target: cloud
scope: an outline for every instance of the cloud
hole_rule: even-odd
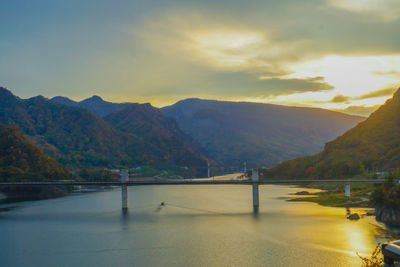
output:
[[[187,14],[161,15],[159,19],[145,22],[142,30],[136,32],[137,39],[144,41],[148,48],[164,56],[168,55],[172,58],[187,61],[215,71],[238,72],[250,72],[269,78],[277,77],[288,74],[287,65],[301,59],[302,51],[309,46],[309,41],[302,38],[288,41],[279,39],[276,34],[277,29],[273,30],[260,25],[255,26],[249,21],[228,20],[228,22],[223,22],[211,15],[197,14],[187,10]]]
[[[200,82],[196,81],[188,81],[187,86],[191,88],[195,88],[195,91],[199,93],[220,98],[223,97],[260,97],[283,96],[291,94],[309,92],[325,92],[333,89],[333,87],[320,78],[296,79],[283,79],[279,78],[259,79],[251,73],[241,72],[217,72],[204,74],[204,81]],[[178,88],[174,87],[170,90],[172,94],[177,92],[182,95],[194,95],[194,90],[188,90],[184,87]]]
[[[362,14],[379,19],[383,21],[388,22],[396,20],[400,18],[400,2],[397,0],[327,0],[328,4],[334,7],[339,9],[343,9],[352,12]]]
[[[354,99],[400,81],[400,40],[397,1],[379,0],[380,5],[361,6],[367,1],[353,0],[313,0],[295,1],[252,1],[172,0],[167,3],[133,0],[128,4],[123,1],[117,4],[102,0],[95,5],[72,0],[56,6],[43,3],[32,6],[29,0],[4,5],[3,20],[7,27],[2,28],[4,42],[0,42],[0,79],[12,88],[23,88],[25,97],[39,93],[50,96],[61,94],[79,98],[89,95],[98,94],[117,101],[137,101],[141,99],[152,102],[172,102],[183,97],[193,96],[226,98],[239,100],[248,98],[280,101],[276,103],[336,108],[351,105],[375,105],[379,100],[371,98],[360,100]],[[37,93],[31,88],[42,88]]]
[[[337,95],[328,102],[339,103],[349,103],[349,101],[351,98],[346,96],[340,95],[341,94]]]
[[[400,81],[400,70],[398,69],[390,69],[392,70],[382,71],[374,71],[373,74],[382,76],[386,76],[392,78],[399,79]]]
[[[284,97],[291,95],[290,104],[311,105],[332,108],[348,106],[358,96],[367,94],[394,83],[395,79],[386,72],[400,70],[400,53],[388,55],[364,55],[364,44],[361,49],[357,39],[357,47],[354,42],[346,43],[348,39],[354,38],[354,25],[351,16],[343,12],[341,21],[334,20],[329,12],[311,14],[310,21],[322,21],[327,28],[323,33],[318,30],[308,32],[310,25],[303,25],[303,20],[288,24],[279,17],[272,14],[268,18],[241,20],[227,18],[225,14],[217,17],[212,11],[206,12],[181,9],[169,14],[161,14],[155,19],[144,21],[142,29],[135,33],[136,40],[140,40],[146,48],[145,53],[154,55],[140,68],[146,77],[146,72],[154,73],[150,79],[140,77],[135,82],[136,86],[157,85],[146,91],[145,95],[169,95],[194,96],[198,93],[208,97],[229,98],[266,99],[287,102]],[[338,29],[350,33],[338,42]],[[376,27],[368,24],[364,27],[376,33]],[[300,13],[305,16],[306,8],[301,8]],[[356,30],[365,30],[363,25]],[[366,101],[366,105],[372,105],[371,101]],[[373,104],[379,103],[384,100],[380,99]],[[372,38],[368,38],[367,47]],[[272,17],[276,21],[268,21]],[[293,33],[291,29],[299,30]],[[302,98],[296,98],[299,93]],[[378,41],[373,37],[372,42]],[[388,38],[381,38],[384,42]],[[164,65],[170,67],[162,69]],[[149,70],[143,71],[146,66]],[[305,4],[310,5],[312,1]]]
[[[334,110],[352,115],[367,117],[373,112],[377,110],[380,106],[381,105],[367,106],[356,106],[352,105],[344,109],[334,109]]]
[[[282,63],[298,58],[297,54],[300,46],[302,46],[303,41],[299,40],[291,42],[279,41],[272,39],[268,30],[261,31],[256,29],[231,26],[218,29],[200,29],[197,31],[192,29],[184,34],[186,37],[185,49],[189,52],[191,59],[214,68],[230,71],[242,71],[262,73],[267,77],[270,73],[274,76],[278,73],[283,74],[286,72],[282,67]]]
[[[317,101],[314,103],[341,103],[348,104],[353,101],[358,100],[362,100],[366,99],[375,98],[389,97],[393,95],[393,93],[398,89],[394,88],[385,88],[379,90],[373,91],[369,93],[361,95],[362,96],[352,97],[346,96],[339,94],[335,96],[331,99],[328,101]]]
[[[325,78],[326,82],[334,86],[337,93],[346,96],[354,98],[371,93],[382,88],[387,88],[399,83],[398,79],[384,75],[378,75],[377,72],[382,71],[400,71],[400,53],[395,55],[379,56],[346,56],[330,55],[319,59],[297,63],[290,66],[291,72],[286,78],[303,78],[321,76]]]
[[[325,82],[319,77],[314,78],[300,79],[287,79],[275,78],[265,79],[261,80],[260,85],[264,90],[265,95],[285,95],[304,92],[313,92],[328,91],[333,89],[333,87]]]
[[[362,99],[375,98],[391,96],[393,95],[393,93],[398,89],[394,88],[384,88],[386,89],[382,89],[375,91],[371,92],[367,94],[362,95],[356,98],[358,100]]]

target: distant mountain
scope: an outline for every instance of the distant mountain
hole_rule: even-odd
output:
[[[306,177],[321,178],[333,178],[351,176],[364,173],[367,170],[387,170],[399,168],[400,164],[400,88],[394,95],[392,99],[389,100],[365,120],[333,141],[326,143],[324,150],[320,153],[313,156],[305,157],[292,160],[283,163],[271,169],[264,170],[264,174],[265,178],[274,177],[279,177],[302,178]]]
[[[15,181],[24,181],[41,180],[39,181],[58,179],[65,179],[69,177],[69,172],[53,159],[44,153],[20,133],[16,128],[0,125],[0,182]]]
[[[191,136],[183,132],[179,127],[176,121],[172,118],[165,116],[159,109],[154,107],[147,103],[148,104],[130,104],[125,108],[109,115],[103,119],[120,131],[142,136],[147,142],[157,144],[164,149],[169,150],[181,155],[182,158],[189,158],[196,157],[198,153],[206,155],[207,153],[200,144],[193,140]]]
[[[92,111],[96,114],[101,117],[104,117],[112,113],[120,110],[128,106],[131,103],[115,103],[104,101],[101,97],[97,96],[93,96],[79,102],[74,101],[66,97],[58,96],[55,97],[51,99],[51,100],[55,102],[70,106],[84,108]]]
[[[205,160],[202,155],[183,150],[178,153],[174,152],[175,144],[168,144],[166,139],[162,140],[166,143],[153,143],[147,141],[146,134],[140,135],[119,131],[89,110],[78,107],[73,107],[51,101],[41,96],[24,100],[15,96],[5,88],[0,88],[0,123],[17,126],[23,133],[27,135],[47,153],[57,159],[61,163],[73,167],[109,167],[147,165],[169,165],[192,166],[205,165]],[[192,157],[180,157],[187,152]]]
[[[268,104],[241,102],[232,102],[196,99],[187,99],[162,109],[164,114],[175,119],[183,130],[204,146],[211,156],[233,170],[240,168],[246,160],[248,167],[273,166],[282,161],[300,156],[311,154],[321,151],[325,142],[332,139],[348,130],[364,119],[364,118],[321,109],[283,106]]]
[[[58,96],[54,97],[51,100],[55,102],[60,103],[65,105],[70,106],[78,107],[80,102],[77,102],[70,99],[66,97]]]

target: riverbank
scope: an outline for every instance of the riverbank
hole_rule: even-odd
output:
[[[287,201],[300,201],[311,202],[316,203],[323,206],[336,207],[352,207],[369,208],[373,208],[369,201],[369,196],[373,189],[374,185],[358,184],[360,185],[355,184],[351,186],[351,196],[346,198],[345,193],[345,185],[309,185],[304,188],[317,189],[321,190],[317,192],[313,192],[303,191],[295,193],[293,198],[292,198]]]
[[[18,188],[9,188],[3,189],[3,192],[0,192],[0,204],[9,204],[26,201],[34,201],[64,197],[72,194],[81,193],[104,192],[104,191],[113,190],[116,186],[109,186],[93,187],[89,186],[81,187],[75,187],[67,186],[69,187],[56,186],[51,187],[47,187],[41,188],[36,187]]]
[[[68,187],[68,188],[63,187],[59,186],[54,186],[50,187],[8,187],[2,188],[1,195],[2,193],[2,197],[0,200],[0,204],[6,204],[19,202],[26,201],[30,201],[48,199],[62,197],[73,191],[73,189]]]

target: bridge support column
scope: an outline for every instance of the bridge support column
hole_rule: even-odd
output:
[[[256,213],[258,211],[259,207],[259,188],[258,184],[254,184],[252,185],[253,187],[253,209]]]
[[[258,183],[259,181],[259,177],[258,170],[254,169],[252,171],[252,179],[253,183],[252,187],[253,197],[253,208],[254,212],[258,212],[259,208],[259,187]]]
[[[346,184],[345,189],[345,195],[346,197],[350,197],[351,196],[350,185],[351,184]]]
[[[121,184],[122,182],[121,189],[122,209],[122,210],[125,214],[128,210],[128,192],[127,187],[128,187],[126,183],[128,182],[128,172],[127,170],[123,170],[121,173]]]
[[[210,164],[208,160],[207,161],[207,177],[210,178]]]

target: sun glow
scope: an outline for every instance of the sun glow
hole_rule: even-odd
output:
[[[335,54],[327,54],[317,49],[309,51],[313,41],[302,37],[289,41],[279,37],[275,28],[247,26],[231,23],[215,23],[202,17],[191,16],[186,19],[167,19],[161,24],[151,22],[152,26],[142,33],[147,43],[152,44],[151,48],[158,52],[166,62],[182,63],[185,67],[177,69],[178,76],[172,79],[173,71],[161,68],[162,73],[170,73],[164,80],[151,78],[144,86],[156,84],[160,87],[167,83],[174,83],[171,88],[180,87],[178,82],[185,81],[208,98],[224,100],[249,101],[289,105],[316,107],[338,110],[344,110],[351,107],[365,110],[364,114],[382,104],[393,95],[394,89],[399,87],[400,75],[400,54],[390,54],[374,55],[351,53],[339,51]],[[170,93],[171,100],[159,101],[158,105],[180,100],[180,95],[175,100]],[[192,67],[196,69],[195,73],[180,75]],[[192,82],[200,77],[203,81]],[[173,53],[173,60],[169,59]],[[150,70],[155,71],[153,65]]]
[[[245,48],[263,41],[264,37],[260,34],[255,32],[213,32],[200,34],[195,35],[194,40],[206,49],[227,50],[237,50]]]
[[[391,90],[384,91],[379,95],[379,90],[386,88],[398,88],[400,77],[400,55],[395,56],[379,56],[357,57],[331,56],[318,60],[302,62],[289,66],[291,74],[285,76],[285,78],[290,78],[305,79],[315,77],[323,77],[326,82],[334,87],[332,91],[318,92],[309,92],[273,97],[269,97],[266,102],[280,103],[290,105],[300,103],[304,106],[313,106],[331,109],[344,109],[350,106],[361,106],[370,107],[382,104],[391,96]],[[340,101],[332,101],[336,96],[340,96],[344,100]],[[378,94],[372,95],[373,92]]]
[[[224,30],[222,31],[201,31],[197,33],[192,33],[189,37],[190,43],[189,45],[192,51],[209,64],[217,67],[228,68],[245,68],[251,66],[251,61],[258,56],[259,47],[263,45],[266,41],[266,39],[264,35],[258,32],[252,31],[234,31]]]
[[[394,87],[398,86],[400,78],[400,55],[386,56],[351,56],[331,55],[311,60],[289,61],[280,61],[280,57],[296,49],[296,44],[289,44],[272,42],[266,33],[248,30],[216,30],[214,31],[205,31],[191,32],[189,36],[191,50],[197,59],[210,66],[224,70],[238,71],[243,70],[255,73],[267,73],[267,75],[261,75],[256,79],[265,80],[274,78],[285,79],[314,79],[320,76],[322,81],[332,86],[332,90],[317,92],[308,92],[274,96],[262,96],[245,100],[252,100],[291,105],[311,106],[336,109],[343,109],[355,105],[370,107],[382,104],[391,96],[391,91],[385,95],[376,95],[371,97],[361,98],[363,96],[384,88]],[[330,101],[337,96],[341,96],[344,101]],[[274,76],[269,76],[269,73],[278,73]]]
[[[396,78],[384,74],[396,71],[400,71],[400,55],[394,56],[379,56],[357,57],[329,56],[317,61],[303,62],[296,64],[291,67],[292,74],[288,77],[295,78],[306,78],[320,76],[324,77],[326,82],[332,85],[336,88],[336,92],[346,96],[355,97],[363,95],[385,87],[392,86],[399,82],[400,75]]]

